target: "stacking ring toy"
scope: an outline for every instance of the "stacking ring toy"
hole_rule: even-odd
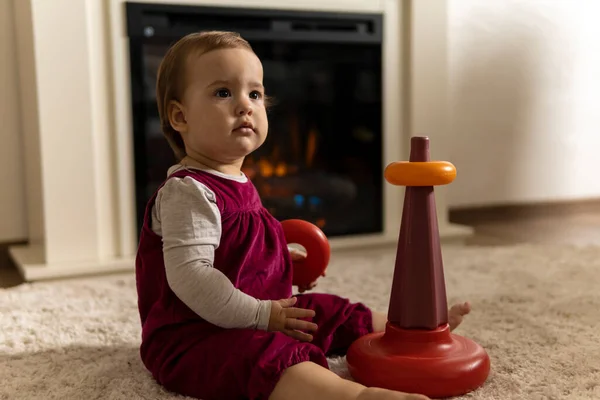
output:
[[[406,186],[402,217],[388,312],[388,320],[385,331],[366,335],[353,342],[347,352],[347,361],[349,372],[356,381],[368,387],[376,387],[405,392],[422,394],[432,398],[445,398],[461,395],[474,390],[486,382],[490,369],[490,359],[485,350],[472,340],[450,332],[442,257],[434,193],[434,186],[447,184],[453,181],[457,172],[451,163],[430,160],[428,137],[412,137],[410,161],[392,163],[385,169],[384,177],[390,184]]]
[[[298,286],[306,286],[315,281],[321,276],[323,276],[330,260],[330,246],[327,238],[323,232],[315,225],[306,221],[298,219],[289,219],[281,222],[284,232],[285,238],[288,244],[299,244],[305,248],[307,255],[305,259],[299,260],[293,262],[293,285]]]

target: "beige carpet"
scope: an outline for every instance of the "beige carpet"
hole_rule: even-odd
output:
[[[502,248],[448,248],[444,252],[449,302],[466,299],[473,303],[473,313],[456,332],[474,339],[488,349],[492,362],[492,372],[484,388],[461,398],[488,400],[528,399],[600,399],[600,248],[591,248],[522,246]],[[0,291],[0,399],[180,399],[157,386],[143,368],[138,358],[139,329],[133,276],[121,276],[34,284]],[[327,278],[320,282],[318,290],[338,293],[366,303],[381,311],[386,310],[394,256],[392,251],[334,257]],[[347,377],[343,359],[332,360],[332,369]]]

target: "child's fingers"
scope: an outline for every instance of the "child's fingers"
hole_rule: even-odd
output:
[[[292,298],[282,299],[278,300],[277,302],[284,308],[292,307],[297,301],[297,298],[295,297],[290,297]]]
[[[289,336],[298,340],[303,341],[309,342],[313,340],[313,336],[309,334],[302,332],[294,330],[288,329],[281,331],[288,336]]]
[[[293,261],[297,261],[303,259],[305,259],[307,255],[306,253],[300,250],[296,249],[290,249],[290,254]]]
[[[300,293],[302,293],[309,290],[313,289],[317,286],[316,282],[314,282],[307,285],[299,286],[298,289]]]
[[[313,289],[317,286],[317,282],[315,281],[307,285],[298,286],[298,289],[299,293],[303,293],[309,290]]]
[[[318,328],[318,327],[315,323],[307,321],[297,319],[293,319],[289,318],[286,320],[286,324],[285,328],[288,329],[299,330],[304,331],[315,332]]]
[[[287,318],[311,318],[315,316],[315,312],[314,310],[298,308],[285,308],[284,312]]]

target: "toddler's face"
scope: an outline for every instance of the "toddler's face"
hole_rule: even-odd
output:
[[[231,163],[239,160],[260,147],[266,139],[268,128],[264,97],[262,64],[256,55],[246,49],[222,49],[209,52],[198,57],[190,57],[187,68],[186,87],[182,101],[185,124],[181,132],[188,154],[198,153],[217,161]]]

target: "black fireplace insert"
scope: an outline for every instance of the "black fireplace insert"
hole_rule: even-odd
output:
[[[243,169],[256,186],[266,208],[279,220],[294,218],[304,219],[318,225],[328,237],[362,234],[381,233],[383,229],[382,35],[383,15],[377,14],[336,13],[218,7],[148,4],[126,3],[127,27],[129,42],[137,222],[140,228],[146,203],[166,175],[167,170],[176,161],[161,132],[155,94],[157,70],[163,55],[172,43],[189,33],[207,30],[226,30],[238,32],[249,41],[264,66],[264,85],[268,94],[275,99],[275,105],[269,112],[269,134],[264,146],[246,158]]]

